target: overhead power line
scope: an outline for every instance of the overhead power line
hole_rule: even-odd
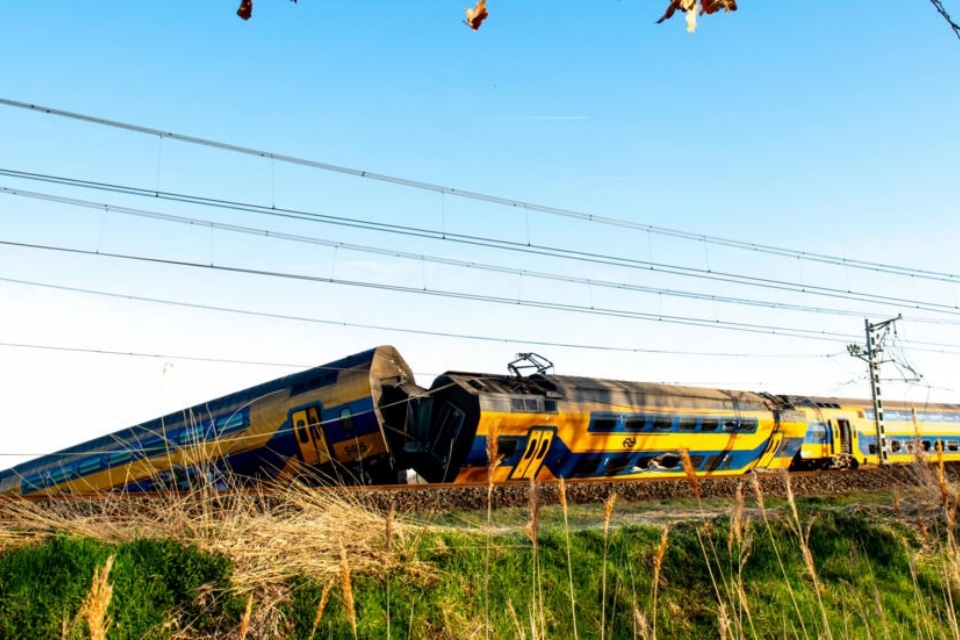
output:
[[[864,311],[845,309],[820,307],[730,296],[723,296],[684,290],[651,287],[626,282],[578,277],[548,272],[528,270],[486,263],[419,254],[380,247],[347,243],[316,237],[218,222],[206,219],[181,216],[153,211],[30,191],[0,187],[0,193],[41,200],[117,214],[133,216],[192,226],[203,226],[215,230],[328,247],[408,260],[552,281],[633,292],[698,300],[724,304],[732,304],[782,310],[863,318]],[[927,322],[960,324],[960,320],[938,320],[914,317],[913,322]]]
[[[805,354],[775,354],[771,353],[755,354],[736,352],[717,352],[689,351],[548,341],[515,337],[495,337],[470,334],[351,322],[244,309],[156,298],[59,285],[48,283],[0,277],[0,281],[10,283],[90,295],[109,297],[135,301],[266,318],[401,333],[509,344],[518,344],[577,349],[612,352],[724,357],[785,359],[800,358],[821,358],[832,357],[836,354],[813,355]]]
[[[129,195],[290,219],[315,222],[489,248],[604,265],[658,272],[707,280],[862,302],[956,315],[960,313],[960,306],[875,294],[712,270],[703,269],[542,245],[532,244],[410,226],[384,223],[299,210],[279,208],[127,186],[0,168],[0,176]],[[9,193],[17,190],[3,189]]]
[[[89,123],[221,150],[324,171],[393,184],[400,186],[540,213],[693,241],[794,258],[815,262],[907,277],[960,283],[960,275],[868,261],[852,259],[690,232],[554,207],[464,190],[311,160],[162,130],[18,101],[0,97],[0,105],[28,110]]]
[[[567,303],[529,300],[446,290],[440,290],[355,280],[349,280],[276,271],[227,266],[178,260],[79,249],[67,247],[7,241],[0,241],[0,245],[30,249],[54,251],[64,253],[194,268],[247,275],[255,275],[294,280],[339,285],[409,294],[509,305],[602,316],[693,326],[807,339],[850,342],[853,335],[818,330],[707,319],[701,318],[578,305]]]

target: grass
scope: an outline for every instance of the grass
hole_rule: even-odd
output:
[[[413,514],[377,513],[359,501],[293,485],[277,496],[201,494],[155,501],[135,509],[121,497],[65,505],[56,511],[26,502],[4,502],[0,530],[0,638],[431,638],[613,639],[722,638],[960,638],[957,622],[960,562],[956,530],[957,496],[938,464],[918,469],[916,487],[891,494],[832,498],[767,498],[747,479],[733,499],[691,500],[641,506],[610,498],[604,505],[540,505],[534,484],[528,508],[452,514],[439,518]]]

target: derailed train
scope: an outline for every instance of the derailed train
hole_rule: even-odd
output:
[[[542,367],[528,377],[513,365],[509,375],[445,372],[428,389],[417,385],[411,369],[393,346],[383,346],[250,388],[32,460],[0,473],[0,494],[36,495],[112,491],[144,492],[199,487],[226,488],[296,477],[355,484],[392,484],[404,481],[409,469],[428,482],[486,482],[490,471],[495,482],[585,478],[669,477],[684,473],[684,463],[702,475],[737,475],[753,470],[836,468],[913,462],[919,452],[939,453],[946,461],[960,461],[960,404],[928,404],[917,410],[909,404],[888,402],[882,408],[885,427],[879,450],[873,401],[784,395],[554,375]]]

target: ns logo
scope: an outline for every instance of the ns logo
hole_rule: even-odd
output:
[[[623,446],[625,449],[629,449],[633,447],[636,443],[636,438],[632,436],[625,438],[623,442]]]

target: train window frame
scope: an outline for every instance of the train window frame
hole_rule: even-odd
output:
[[[103,462],[100,456],[93,458],[89,458],[81,460],[76,464],[77,472],[81,477],[99,471],[103,469]]]
[[[297,439],[300,444],[308,444],[310,441],[310,434],[308,430],[309,425],[307,419],[298,419],[294,425],[294,429]]]
[[[599,416],[595,415],[590,418],[589,431],[608,432],[612,432],[617,430],[620,421],[616,415],[603,415]]]
[[[635,466],[634,459],[634,455],[630,455],[610,456],[605,462],[603,469],[603,476],[610,477],[623,474],[631,469]]]
[[[342,407],[339,412],[339,418],[340,424],[345,434],[350,434],[355,430],[356,426],[353,417],[353,413],[351,407]]]
[[[663,432],[672,430],[674,425],[674,416],[661,414],[653,416],[650,422],[650,429],[656,432]]]
[[[542,396],[532,395],[513,395],[510,399],[511,412],[518,413],[543,413],[545,408],[545,400]]]
[[[680,416],[677,420],[677,431],[690,432],[696,431],[699,419],[695,417],[685,416]]]
[[[135,452],[128,449],[126,450],[117,451],[109,453],[107,463],[109,468],[123,465],[133,461],[135,457]]]
[[[498,453],[505,460],[513,456],[516,452],[519,446],[519,439],[515,437],[505,437],[501,436],[496,439]]]

